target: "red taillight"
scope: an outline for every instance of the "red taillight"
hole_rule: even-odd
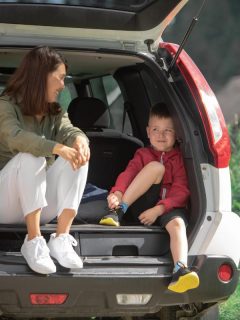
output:
[[[203,75],[192,60],[183,49],[177,61],[178,68],[185,79],[195,101],[204,126],[210,149],[214,159],[214,165],[218,168],[223,168],[228,167],[230,159],[230,141],[227,128],[225,122],[223,115],[217,100],[214,94]],[[170,43],[161,43],[159,47],[165,48],[170,54],[174,56],[178,49],[178,45]]]
[[[68,294],[59,294],[41,293],[34,293],[30,294],[30,298],[31,304],[38,305],[59,305],[65,303],[66,300],[68,296]]]
[[[232,279],[233,275],[233,270],[231,265],[227,264],[222,264],[218,269],[218,277],[221,281],[225,282],[229,282]]]

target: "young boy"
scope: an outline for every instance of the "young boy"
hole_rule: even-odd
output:
[[[174,263],[173,276],[168,289],[175,292],[181,293],[199,286],[199,279],[197,274],[189,270],[187,266],[187,260],[188,246],[186,232],[186,227],[187,221],[185,209],[189,198],[189,192],[187,179],[183,161],[179,148],[176,145],[176,137],[173,121],[167,108],[164,103],[160,103],[151,108],[149,118],[147,129],[147,134],[150,141],[150,146],[138,149],[133,158],[129,163],[127,167],[118,177],[114,186],[107,197],[110,214],[100,219],[100,224],[118,226],[126,211],[130,206],[131,211],[139,220],[143,224],[148,226],[154,223],[165,227],[170,236],[170,247]]]

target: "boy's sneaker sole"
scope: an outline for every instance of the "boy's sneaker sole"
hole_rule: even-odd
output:
[[[99,224],[104,225],[115,226],[119,227],[117,226],[121,226],[120,225],[119,221],[116,221],[116,217],[117,219],[116,215],[115,217],[111,217],[110,215],[105,217],[104,217],[100,220]]]
[[[191,289],[194,289],[198,287],[200,282],[199,283],[199,278],[196,272],[189,272],[184,275],[180,276],[179,277],[177,281],[173,281],[169,284],[168,289],[174,292],[178,293],[182,293],[187,291]]]
[[[99,222],[99,224],[103,225],[116,226],[116,227],[120,226],[120,221],[121,221],[124,214],[124,213],[121,207],[117,207],[119,208],[111,209],[109,210],[109,214],[105,215]]]

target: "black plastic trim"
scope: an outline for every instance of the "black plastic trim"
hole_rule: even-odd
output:
[[[31,25],[36,25],[62,27],[83,28],[97,29],[114,30],[137,31],[142,31],[154,28],[156,26],[167,17],[167,16],[182,0],[170,0],[166,1],[162,0],[160,1],[155,1],[143,10],[136,13],[124,11],[75,6],[55,5],[33,4],[13,4],[9,3],[5,4],[0,3],[0,23],[5,23]]]
[[[200,286],[196,289],[187,292],[183,294],[174,293],[167,290],[167,286],[171,278],[172,264],[165,262],[161,264],[161,260],[153,265],[152,264],[139,266],[129,264],[124,266],[115,262],[111,265],[104,264],[104,258],[101,263],[93,266],[84,264],[84,268],[71,273],[68,269],[58,269],[57,273],[47,276],[36,274],[30,271],[23,265],[15,265],[8,263],[4,265],[0,264],[0,279],[1,283],[0,300],[0,310],[4,311],[4,315],[29,318],[30,317],[39,317],[48,315],[50,317],[65,317],[63,318],[82,316],[109,316],[132,315],[142,315],[157,312],[164,306],[195,303],[213,303],[226,300],[234,291],[238,283],[239,272],[231,259],[225,256],[190,256],[190,263],[198,272],[200,279]],[[29,293],[67,293],[69,296],[65,304],[58,306],[31,306],[29,299]],[[117,304],[116,295],[118,293],[140,294],[145,293],[152,294],[152,298],[147,305],[132,305],[130,306]],[[223,263],[229,263],[233,269],[233,279],[228,283],[220,282],[217,276],[218,267]]]

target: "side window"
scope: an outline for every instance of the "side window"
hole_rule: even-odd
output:
[[[110,112],[111,120],[111,128],[115,129],[121,132],[123,132],[129,135],[132,135],[132,127],[127,113],[124,114],[124,101],[122,96],[121,91],[115,79],[110,75],[101,77],[90,80],[91,91],[93,96],[103,101],[108,107]],[[123,119],[125,116],[124,123],[123,125]]]
[[[66,111],[70,103],[73,99],[77,97],[77,92],[74,84],[72,78],[68,76],[65,80],[65,87],[60,93],[58,97],[58,101],[62,108],[62,109]]]
[[[2,93],[6,86],[7,81],[8,82],[10,75],[11,74],[8,74],[0,73],[0,94]]]
[[[74,84],[71,77],[66,77],[65,83],[65,87],[60,93],[58,96],[58,101],[63,109],[66,111],[71,100],[77,97],[77,92]],[[0,95],[5,88],[5,83],[1,81],[4,79],[0,79],[1,80],[0,85]]]
[[[5,87],[4,85],[0,83],[0,95],[2,93]]]

